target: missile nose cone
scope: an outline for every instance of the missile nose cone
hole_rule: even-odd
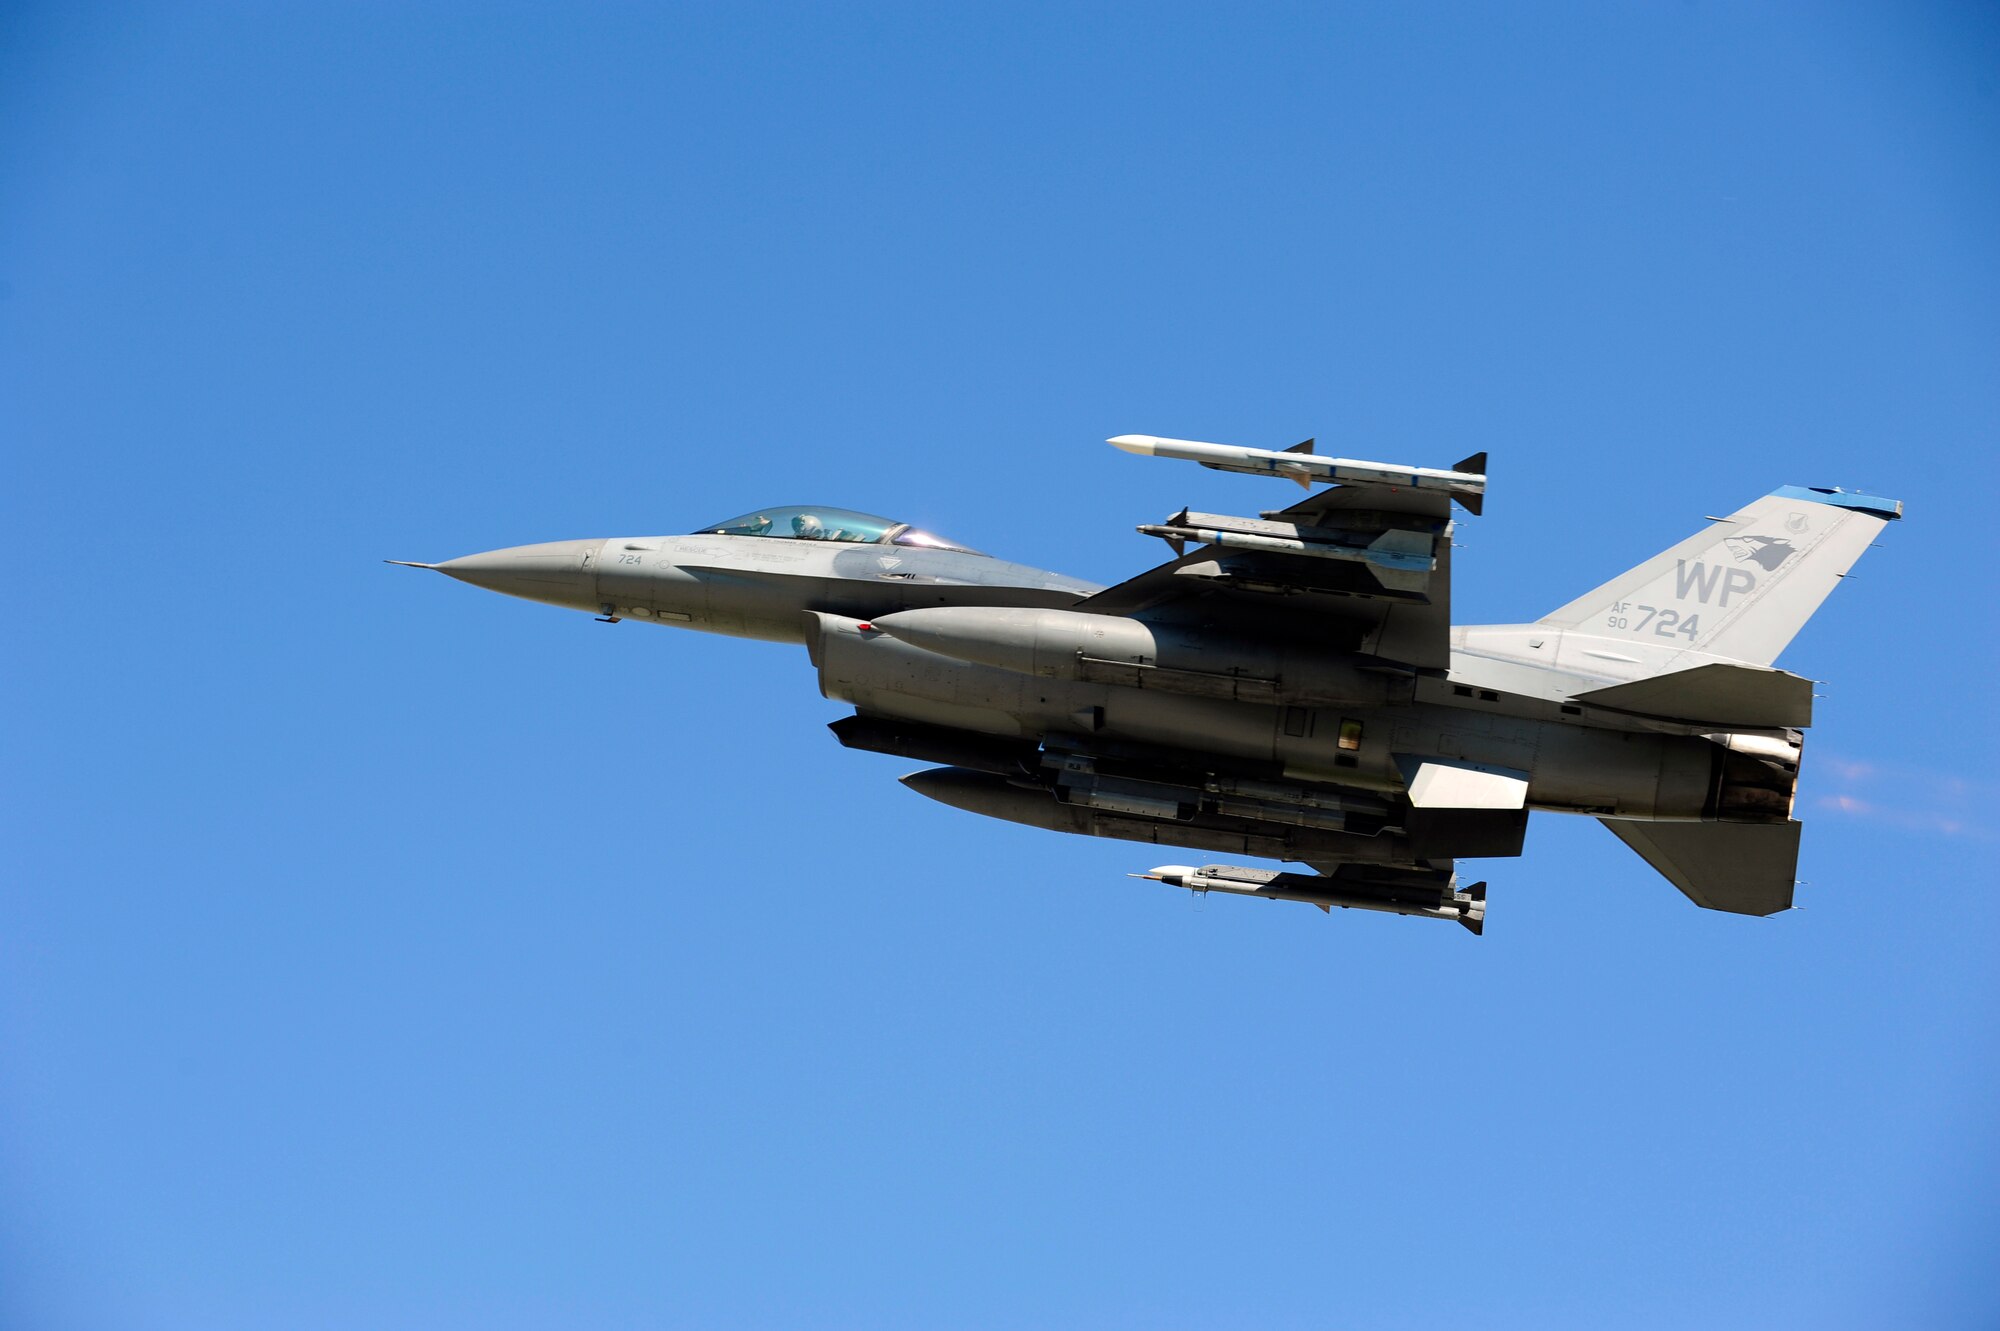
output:
[[[1106,442],[1114,447],[1131,454],[1146,456],[1154,455],[1158,437],[1140,434],[1127,434],[1109,438]]]
[[[481,588],[523,598],[578,608],[595,607],[595,554],[603,544],[602,540],[572,540],[520,546],[473,554],[430,566],[452,578]]]

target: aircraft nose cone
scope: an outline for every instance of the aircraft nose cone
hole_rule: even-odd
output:
[[[473,554],[434,565],[436,570],[462,582],[508,595],[577,608],[595,608],[596,556],[603,540],[574,540],[533,544]]]

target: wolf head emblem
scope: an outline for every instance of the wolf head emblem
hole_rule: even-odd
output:
[[[1796,553],[1792,544],[1782,538],[1754,536],[1728,537],[1725,543],[1737,561],[1753,563],[1768,572],[1774,572]]]

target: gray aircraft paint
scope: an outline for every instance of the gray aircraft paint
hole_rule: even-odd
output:
[[[885,533],[871,542],[709,533],[538,543],[423,566],[478,586],[599,616],[806,645],[825,697],[850,704],[867,724],[841,741],[906,754],[964,753],[978,769],[942,768],[906,779],[912,789],[959,808],[1059,831],[1307,862],[1326,875],[1364,864],[1365,876],[1319,889],[1296,877],[1221,864],[1147,875],[1184,886],[1481,923],[1486,899],[1455,887],[1453,857],[1520,854],[1528,809],[1595,815],[1701,906],[1762,915],[1790,905],[1799,826],[1789,818],[1812,686],[1769,665],[1901,506],[1872,497],[1786,486],[1527,625],[1448,626],[1450,504],[1481,505],[1484,455],[1448,471],[1310,458],[1310,444],[1282,453],[1123,435],[1120,448],[1310,484],[1337,475],[1343,484],[1256,519],[1189,513],[1139,530],[1197,551],[1112,589],[962,549],[893,542],[909,528],[849,513],[838,535]]]
[[[871,614],[922,606],[979,604],[1068,605],[1099,590],[1095,584],[1019,564],[957,551],[716,535],[632,537],[546,543],[492,551],[427,567],[490,590],[611,617],[783,642],[804,642],[801,614],[809,608]]]
[[[1668,672],[1712,659],[1767,665],[1773,661],[1899,509],[1876,499],[1871,507],[1829,501],[1864,498],[1788,488],[1760,499],[1544,617],[1536,627],[1563,629],[1564,646],[1528,650],[1554,650],[1553,665],[1620,679]],[[1477,640],[1492,654],[1519,657],[1523,644],[1508,644],[1496,629]]]

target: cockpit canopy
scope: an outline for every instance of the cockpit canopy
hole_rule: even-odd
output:
[[[783,506],[760,509],[722,523],[698,529],[696,535],[729,535],[871,544],[884,544],[971,553],[979,552],[891,519],[840,508],[821,506]]]

